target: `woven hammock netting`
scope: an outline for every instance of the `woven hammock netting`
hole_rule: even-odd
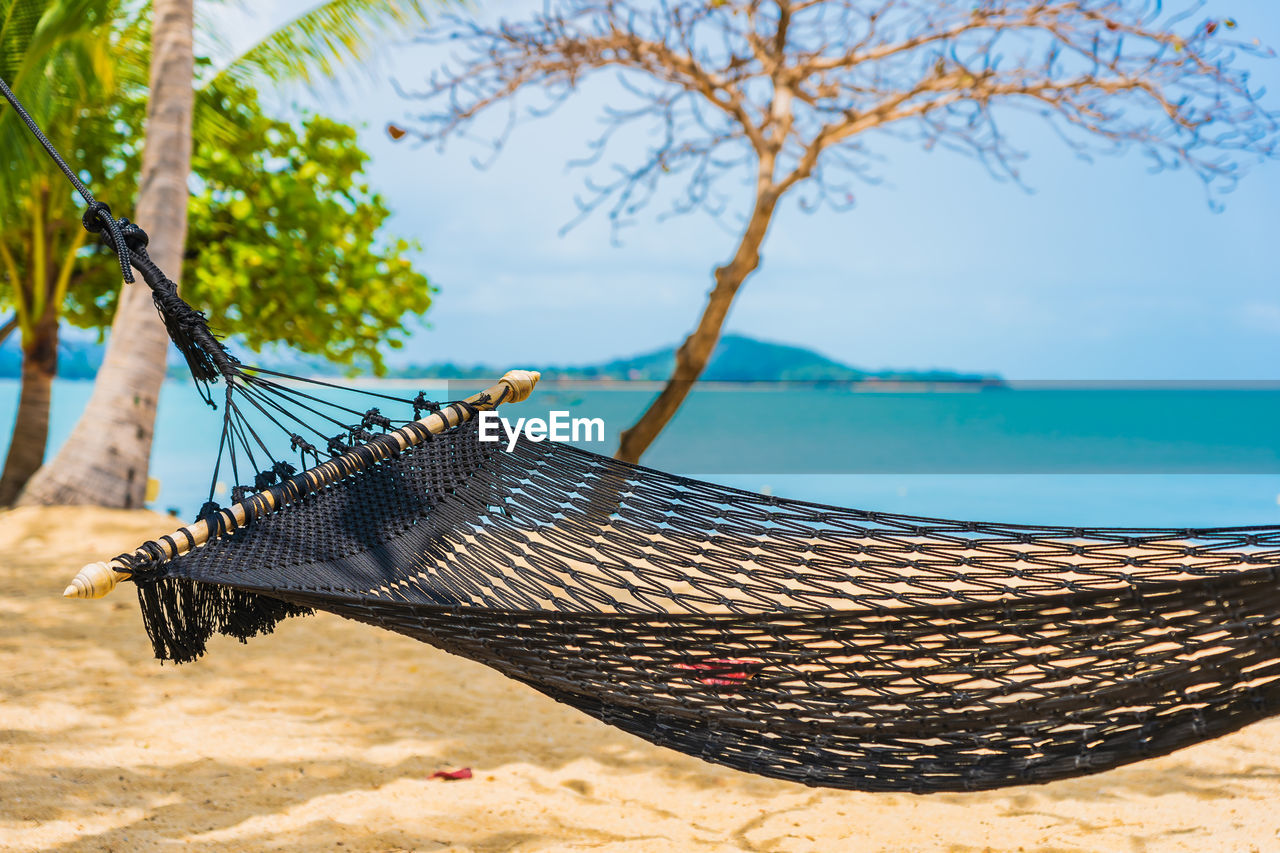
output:
[[[198,658],[215,632],[245,639],[270,630],[283,618],[323,610],[398,632],[480,662],[605,722],[661,745],[737,769],[813,785],[876,791],[960,791],[1041,782],[1100,771],[1225,734],[1274,713],[1280,700],[1280,528],[1086,529],[971,523],[866,512],[762,496],[626,464],[562,444],[525,441],[510,451],[480,440],[474,419],[434,436],[401,420],[413,441],[393,438],[391,418],[326,400],[314,389],[330,384],[241,365],[147,254],[147,234],[96,199],[2,79],[0,92],[86,203],[84,225],[115,251],[126,282],[138,270],[203,399],[214,406],[213,384],[224,383],[224,422],[219,454],[239,482],[238,452],[257,475],[231,492],[238,505],[271,509],[228,531],[211,496],[200,517],[216,529],[210,540],[180,556],[173,535],[117,558],[137,585],[143,618],[158,658],[182,662]],[[277,459],[245,415],[252,410],[275,426],[301,456],[338,478],[302,495],[309,474]],[[414,418],[439,408],[421,395],[409,402]]]
[[[149,633],[161,659],[193,660],[215,631],[244,638],[269,629],[281,618],[318,609],[389,629],[489,666],[593,717],[651,741],[729,767],[813,785],[874,791],[959,791],[1047,781],[1104,770],[1212,738],[1274,713],[1280,700],[1280,589],[1277,585],[1280,528],[1180,529],[1078,529],[959,522],[866,512],[763,496],[630,465],[561,444],[523,442],[513,451],[481,440],[471,421],[171,561],[141,567],[135,576]]]

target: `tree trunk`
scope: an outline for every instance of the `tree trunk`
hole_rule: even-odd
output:
[[[0,482],[0,506],[9,506],[14,502],[27,482],[42,464],[47,444],[52,384],[57,371],[58,315],[55,306],[49,306],[32,331],[30,338],[22,341],[23,352],[20,395],[16,419],[9,448]]]
[[[19,501],[24,504],[91,504],[126,508],[143,506],[158,396],[164,379],[169,340],[142,279],[124,288],[113,324],[108,346],[89,402],[70,438],[52,461],[34,476]],[[154,0],[150,92],[136,221],[150,234],[150,257],[176,282],[180,274],[187,225],[188,179],[190,168],[194,70],[192,48],[193,27],[192,0]]]
[[[1,346],[18,327],[19,322],[16,314],[2,326],[0,326],[0,344]]]
[[[768,230],[777,201],[777,195],[771,188],[758,192],[756,203],[732,261],[715,270],[715,283],[697,327],[676,352],[675,367],[663,390],[634,424],[623,432],[615,458],[635,464],[672,418],[705,368],[720,337],[723,325],[733,301],[741,285],[760,264],[759,250]]]

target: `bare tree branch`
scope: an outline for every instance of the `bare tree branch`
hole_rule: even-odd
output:
[[[624,438],[620,456],[634,461],[666,423],[709,358],[730,302],[759,262],[759,252],[780,198],[800,187],[803,208],[851,206],[854,181],[875,180],[874,142],[885,135],[975,156],[996,177],[1020,180],[1017,164],[1027,155],[1002,129],[1005,117],[1028,112],[1045,121],[1078,156],[1138,149],[1158,168],[1185,168],[1202,181],[1209,196],[1230,190],[1251,161],[1278,156],[1280,115],[1264,107],[1249,82],[1248,64],[1273,52],[1238,36],[1234,20],[1204,14],[1207,3],[1189,0],[1176,11],[1155,0],[550,0],[543,10],[524,20],[490,25],[455,17],[442,36],[462,52],[414,96],[431,106],[413,130],[423,141],[463,137],[476,119],[502,105],[512,112],[496,151],[517,117],[545,115],[599,71],[616,72],[632,105],[606,107],[604,130],[578,164],[599,170],[613,141],[654,131],[639,160],[590,177],[574,222],[605,209],[616,232],[674,183],[679,188],[666,215],[703,210],[722,216],[740,194],[719,188],[724,178],[746,179],[753,191],[732,259],[716,271],[716,286],[697,328],[679,352],[671,385]]]

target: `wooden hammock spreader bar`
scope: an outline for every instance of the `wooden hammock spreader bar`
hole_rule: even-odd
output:
[[[220,525],[211,526],[208,520],[201,520],[140,546],[135,552],[137,559],[150,559],[157,548],[170,560],[209,542],[218,526],[228,533],[289,503],[426,440],[429,434],[441,433],[471,419],[473,410],[491,410],[502,404],[522,401],[529,396],[540,377],[537,371],[512,370],[507,372],[497,384],[463,401],[470,407],[454,404],[309,469],[220,511]],[[86,565],[65,589],[63,595],[70,598],[101,598],[132,575],[129,567],[116,559]]]

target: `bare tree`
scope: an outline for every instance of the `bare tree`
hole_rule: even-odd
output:
[[[483,114],[504,107],[509,121],[492,143],[499,149],[518,117],[545,115],[597,72],[616,70],[634,106],[606,108],[604,133],[592,143],[587,165],[597,163],[624,128],[632,139],[655,139],[633,163],[615,165],[603,181],[588,179],[589,195],[578,200],[582,216],[603,208],[617,227],[657,197],[665,178],[680,180],[669,212],[704,210],[720,216],[742,195],[725,181],[746,180],[752,193],[732,257],[714,271],[714,286],[695,330],[677,351],[674,371],[664,390],[622,438],[617,457],[635,462],[672,417],[705,367],[737,291],[760,263],[760,251],[780,200],[794,190],[804,208],[850,206],[854,181],[872,175],[874,142],[889,135],[974,155],[997,176],[1016,179],[1024,152],[1002,132],[1002,121],[1019,110],[1041,116],[1079,156],[1139,147],[1161,168],[1187,168],[1205,183],[1210,199],[1233,186],[1248,160],[1277,154],[1277,114],[1260,106],[1243,63],[1272,52],[1239,37],[1234,20],[1205,15],[1203,2],[1170,13],[1154,0],[590,0],[555,0],[527,20],[490,24],[455,17],[443,37],[461,50],[414,98],[426,99],[430,110],[410,132],[437,142],[465,134]]]

